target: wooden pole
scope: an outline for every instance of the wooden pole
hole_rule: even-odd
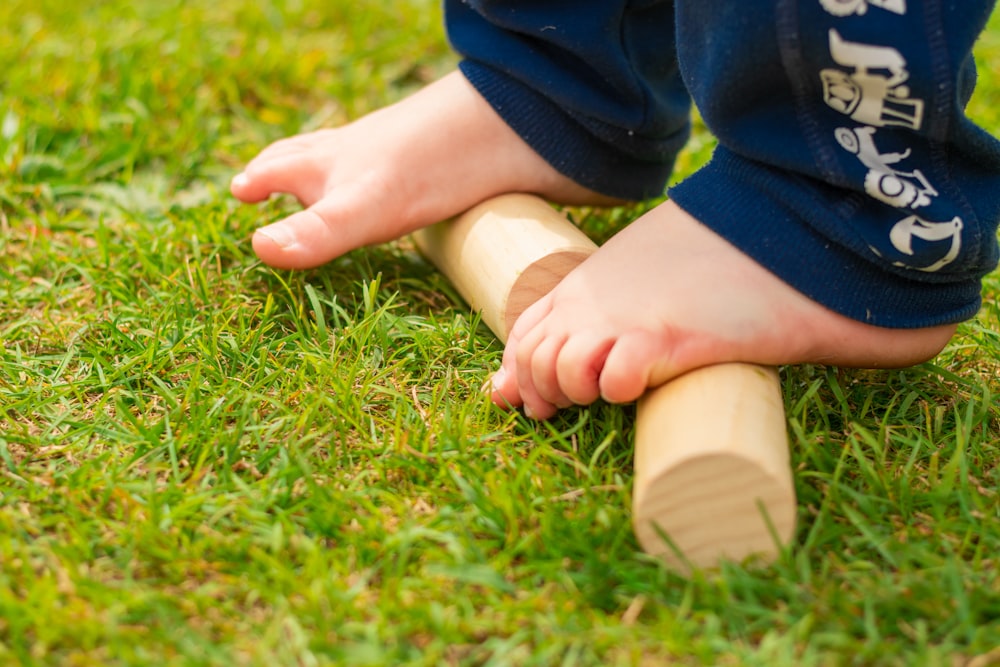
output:
[[[732,363],[695,370],[647,393],[639,402],[635,431],[633,524],[640,547],[678,569],[713,567],[723,560],[740,560],[753,554],[765,562],[774,558],[791,538],[795,528],[796,500],[790,472],[785,418],[777,370],[751,364]],[[594,243],[544,201],[531,195],[511,194],[488,200],[453,220],[440,223],[413,234],[418,248],[451,280],[459,292],[503,342],[523,309],[552,289],[569,272],[597,249]]]

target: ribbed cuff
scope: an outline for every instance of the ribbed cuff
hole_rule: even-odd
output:
[[[468,80],[502,118],[529,146],[558,171],[578,184],[605,195],[628,200],[640,200],[661,195],[672,170],[673,162],[652,162],[635,158],[596,138],[551,101],[532,89],[486,65],[465,59],[459,67]],[[679,145],[687,137],[678,137]]]
[[[981,305],[981,280],[902,269],[880,258],[846,230],[837,239],[830,233],[820,233],[813,222],[822,217],[828,223],[843,203],[830,200],[817,185],[743,158],[720,146],[706,166],[669,190],[670,196],[679,206],[799,292],[838,313],[872,325],[895,328],[919,328],[963,321],[974,316]]]

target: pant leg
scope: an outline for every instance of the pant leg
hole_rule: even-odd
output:
[[[971,50],[989,15],[994,1],[986,0],[677,0],[678,56],[684,79],[707,124],[721,142],[708,165],[670,191],[678,204],[804,294],[849,317],[882,326],[920,327],[969,319],[980,306],[980,279],[997,265],[996,229],[1000,213],[1000,143],[970,122],[964,110],[976,82]]]
[[[638,200],[662,193],[677,154],[689,135],[690,100],[681,80],[674,51],[673,1],[669,0],[445,0],[446,22],[451,43],[464,58],[460,69],[505,121],[555,168],[582,185],[611,196]]]

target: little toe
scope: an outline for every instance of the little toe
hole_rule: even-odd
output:
[[[551,299],[547,294],[524,310],[518,318],[508,334],[504,350],[501,366],[491,381],[491,400],[500,407],[520,407],[523,403],[519,389],[519,380],[517,362],[517,357],[523,337],[533,331],[538,324],[544,320],[551,308]]]
[[[506,410],[520,407],[522,404],[518,390],[516,379],[512,373],[508,371],[505,365],[502,365],[493,375],[488,383],[491,401],[497,406]]]

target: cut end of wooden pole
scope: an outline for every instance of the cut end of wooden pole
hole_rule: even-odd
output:
[[[594,252],[591,248],[571,248],[552,252],[529,265],[518,277],[510,290],[503,310],[505,319],[504,330],[500,337],[504,342],[520,315],[530,306],[554,289],[560,281]]]
[[[643,551],[660,557],[671,567],[682,570],[714,567],[724,560],[739,562],[752,555],[764,563],[773,561],[792,538],[795,529],[796,501],[794,490],[785,479],[777,478],[754,461],[732,453],[709,453],[702,456],[693,456],[647,481],[642,493],[633,500],[633,520],[635,533]]]
[[[773,560],[793,537],[797,507],[789,461],[788,442],[779,377],[776,369],[752,364],[730,363],[697,369],[647,393],[639,402],[636,422],[633,521],[636,535],[644,551],[660,556],[675,569],[710,568],[725,560],[740,561],[755,554],[761,563]]]
[[[505,341],[518,316],[532,303],[546,294],[564,277],[597,249],[596,245],[564,216],[539,197],[523,194],[507,194],[488,200],[454,219],[414,232],[413,239],[420,251],[448,277],[463,297],[501,341]]]

